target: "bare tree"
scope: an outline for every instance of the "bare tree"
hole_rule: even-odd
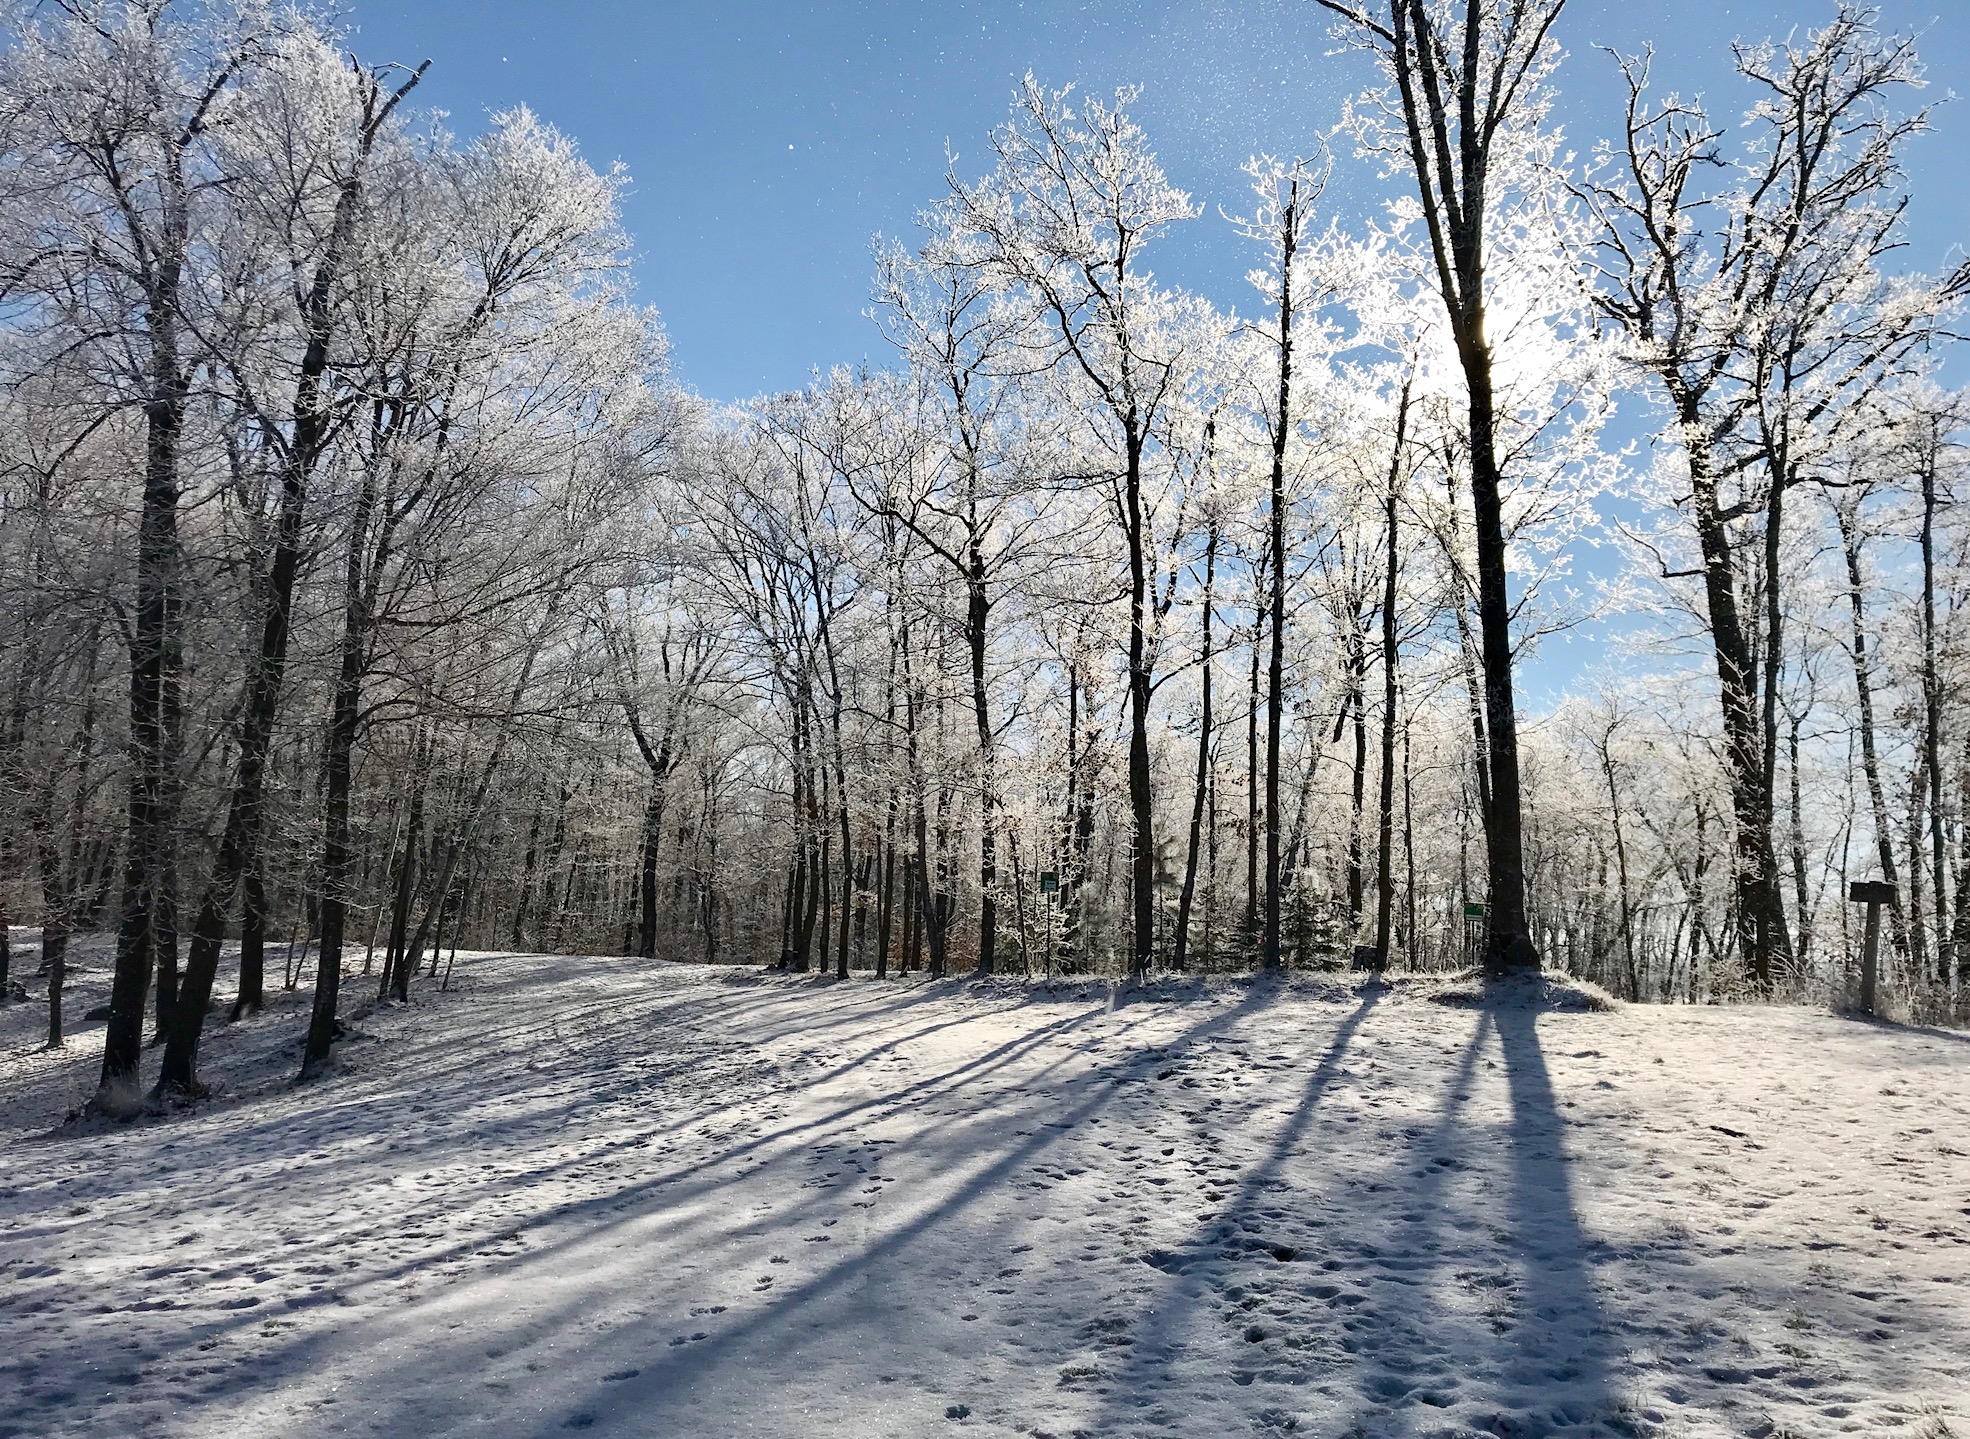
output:
[[[1128,781],[1132,819],[1133,974],[1147,975],[1155,945],[1156,843],[1149,724],[1156,660],[1151,591],[1156,517],[1149,470],[1158,418],[1183,390],[1195,341],[1185,325],[1187,307],[1158,288],[1140,266],[1141,248],[1169,225],[1197,214],[1187,194],[1168,184],[1127,109],[1136,92],[1121,91],[1112,105],[1090,99],[1075,108],[1067,91],[1049,92],[1028,76],[1017,97],[1012,120],[993,134],[997,171],[976,186],[950,176],[954,221],[976,242],[989,272],[1027,297],[1053,348],[1051,363],[1090,394],[1104,423],[1089,436],[1111,465],[1111,497],[1127,555],[1130,724]]]
[[[1393,107],[1403,138],[1390,147],[1404,156],[1415,177],[1438,284],[1465,379],[1485,708],[1488,800],[1485,810],[1489,887],[1487,968],[1494,972],[1538,966],[1539,958],[1527,925],[1522,806],[1503,500],[1506,482],[1497,445],[1493,345],[1487,329],[1487,241],[1505,152],[1523,141],[1543,112],[1542,80],[1556,59],[1549,36],[1566,0],[1456,0],[1388,0],[1386,21],[1351,0],[1319,0],[1372,42],[1400,97]]]
[[[1867,397],[1903,366],[1921,343],[1943,294],[1881,280],[1876,266],[1899,242],[1899,152],[1926,117],[1892,113],[1891,102],[1917,75],[1912,44],[1877,32],[1871,12],[1846,4],[1801,47],[1740,46],[1736,62],[1759,99],[1747,116],[1753,135],[1737,160],[1722,151],[1721,134],[1699,105],[1674,95],[1652,104],[1648,56],[1621,61],[1627,96],[1624,130],[1611,152],[1611,173],[1582,191],[1603,222],[1604,309],[1634,337],[1638,358],[1661,387],[1688,470],[1687,510],[1700,557],[1694,569],[1663,569],[1666,577],[1699,577],[1719,688],[1735,825],[1734,889],[1740,954],[1754,987],[1764,990],[1795,961],[1772,828],[1785,619],[1783,550],[1786,496],[1824,461]]]

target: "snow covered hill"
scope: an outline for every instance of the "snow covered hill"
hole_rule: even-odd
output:
[[[1119,1435],[1970,1434],[1970,1038],[1777,1009],[1645,1009],[1573,1014],[1522,1002],[1458,1008],[1412,990],[1297,982],[1185,985],[1117,998],[1107,988],[795,979],[621,959],[462,956],[453,992],[361,1017],[326,1083],[291,1087],[305,993],[207,1041],[218,1097],[195,1113],[116,1127],[53,1124],[88,1091],[102,1026],[82,1026],[65,1056],[38,1056],[39,1008],[0,1012],[0,1435],[778,1436]]]

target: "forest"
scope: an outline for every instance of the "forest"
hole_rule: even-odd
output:
[[[48,1045],[61,1047],[69,937],[115,934],[98,1110],[201,1094],[200,1042],[290,990],[313,995],[297,1071],[321,1072],[355,1011],[443,985],[460,950],[638,957],[836,975],[1152,976],[1274,970],[1561,971],[1631,1002],[1849,1001],[1861,920],[1849,884],[1886,881],[1883,1011],[1960,1024],[1970,1003],[1970,523],[1956,506],[1970,411],[1949,367],[1970,266],[1907,245],[1905,152],[1929,125],[1918,45],[1851,0],[1735,52],[1736,88],[1697,100],[1645,55],[1562,54],[1564,0],[1322,0],[1360,85],[1318,154],[1253,156],[1242,215],[1212,213],[1166,177],[1128,91],[1097,95],[1033,74],[902,234],[874,245],[867,302],[888,362],[817,369],[806,388],[727,404],[678,384],[660,314],[632,300],[621,199],[629,180],[524,108],[463,134],[418,103],[426,70],[370,60],[326,16],[238,0],[59,0],[0,9],[0,996],[46,1003]],[[1156,279],[1157,245],[1185,227],[1231,225],[1248,246],[1247,300],[1233,311]],[[1564,137],[1551,118],[1555,83],[1583,71],[1626,98],[1618,133]],[[1529,702],[1545,645],[1594,621],[1606,654],[1553,701]],[[1322,203],[1342,167],[1381,175],[1380,219],[1343,222]]]

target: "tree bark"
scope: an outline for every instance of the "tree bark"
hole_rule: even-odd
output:
[[[1128,789],[1132,822],[1131,893],[1133,916],[1131,975],[1138,984],[1146,979],[1153,960],[1155,940],[1156,857],[1154,823],[1154,790],[1148,734],[1148,715],[1153,693],[1149,651],[1146,534],[1142,487],[1143,438],[1131,415],[1125,430],[1124,512],[1129,569],[1128,690],[1130,695]]]
[[[1934,531],[1937,506],[1936,420],[1926,419],[1930,434],[1925,434],[1920,469],[1922,516],[1919,539],[1922,573],[1921,625],[1923,718],[1922,777],[1926,791],[1931,880],[1937,950],[1935,979],[1946,993],[1949,983],[1950,963],[1945,938],[1949,933],[1949,916],[1943,775],[1941,756],[1942,688],[1939,672],[1935,593],[1935,554]]]
[[[385,463],[378,448],[371,464],[365,464],[350,522],[344,577],[343,630],[323,764],[324,816],[320,930],[315,987],[303,1053],[301,1078],[313,1078],[328,1061],[339,1027],[337,1013],[346,918],[355,871],[350,809],[354,752],[359,730],[362,682],[368,662],[370,615],[365,562],[372,518],[378,501],[376,465]],[[383,429],[385,402],[378,401],[375,425]]]
[[[1378,965],[1387,966],[1390,954],[1393,890],[1393,832],[1395,745],[1399,686],[1399,642],[1396,611],[1400,568],[1398,507],[1411,388],[1406,378],[1398,404],[1395,437],[1385,501],[1385,567],[1381,622],[1383,684],[1383,710],[1380,743],[1380,772],[1375,949]]]
[[[1205,807],[1211,777],[1213,646],[1212,626],[1216,562],[1220,533],[1214,522],[1207,537],[1205,581],[1202,596],[1202,640],[1199,729],[1195,781],[1184,872],[1177,914],[1172,963],[1179,972],[1187,967],[1189,926],[1195,889]]]
[[[1358,613],[1349,616],[1350,630],[1347,643],[1350,686],[1343,712],[1343,723],[1350,713],[1353,745],[1350,806],[1345,866],[1345,890],[1347,895],[1350,946],[1358,941],[1364,901],[1363,826],[1367,754],[1367,727],[1365,711],[1367,649],[1362,630],[1365,617]]]
[[[966,573],[967,601],[966,637],[968,641],[972,696],[980,770],[981,796],[979,852],[980,895],[978,969],[983,975],[995,972],[997,915],[996,796],[995,748],[989,713],[989,696],[986,683],[987,631],[991,606],[986,587],[986,571],[979,543],[975,493],[971,498],[970,543]]]
[[[1267,664],[1265,800],[1264,805],[1265,859],[1265,906],[1260,961],[1268,971],[1282,968],[1281,937],[1280,769],[1283,722],[1283,656],[1286,620],[1285,469],[1292,418],[1291,391],[1294,306],[1292,287],[1293,267],[1298,235],[1297,184],[1281,217],[1281,246],[1277,408],[1272,422],[1266,568],[1269,576],[1270,641]]]
[[[1907,923],[1900,892],[1893,837],[1878,754],[1871,671],[1868,654],[1858,515],[1837,504],[1834,509],[1841,538],[1847,578],[1851,625],[1851,657],[1855,679],[1863,776],[1868,794],[1881,879],[1897,889],[1897,897],[1889,906],[1894,948],[1904,959],[1911,958]]]
[[[1246,736],[1245,902],[1242,933],[1245,944],[1255,950],[1259,949],[1262,901],[1260,884],[1261,796],[1264,787],[1259,756],[1259,717],[1262,707],[1260,679],[1265,631],[1264,565],[1262,561],[1256,579],[1247,699]]]
[[[158,908],[167,844],[168,743],[163,714],[166,659],[174,638],[169,632],[177,565],[178,456],[189,384],[178,354],[177,291],[181,260],[167,258],[149,306],[152,390],[146,405],[146,443],[136,576],[137,594],[131,644],[127,836],[117,951],[96,1107],[110,1113],[128,1113],[138,1099],[145,1002],[157,953]]]

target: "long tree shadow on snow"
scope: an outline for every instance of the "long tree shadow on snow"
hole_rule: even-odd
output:
[[[1375,1185],[1408,1228],[1378,1249],[1360,1234],[1327,1234],[1316,1242],[1353,1263],[1326,1265],[1371,1281],[1382,1322],[1362,1326],[1367,1311],[1335,1311],[1358,1358],[1355,1373],[1370,1424],[1378,1414],[1402,1423],[1454,1398],[1482,1428],[1509,1435],[1600,1432],[1612,1414],[1605,1335],[1593,1294],[1590,1247],[1573,1209],[1570,1180],[1559,1142],[1563,1127],[1530,1010],[1503,1006],[1482,1011],[1441,1113],[1435,1139],[1415,1155],[1424,1167],[1395,1186]],[[773,1308],[738,1319],[687,1350],[641,1355],[641,1365],[574,1408],[570,1424],[607,1426],[685,1397],[710,1398],[723,1384],[715,1376],[767,1348],[792,1343],[811,1325],[883,1328],[885,1316],[851,1295],[869,1264],[893,1264],[922,1236],[1006,1181],[1052,1142],[1044,1129],[984,1161],[955,1192],[784,1294]],[[1315,1257],[1279,1252],[1285,1211],[1263,1206],[1336,1078],[1350,1044],[1381,996],[1372,990],[1340,1025],[1263,1160],[1243,1174],[1214,1231],[1242,1262],[1312,1273],[1283,1260]],[[1502,1211],[1461,1212],[1445,1188],[1452,1167],[1434,1162],[1470,1151],[1470,1127],[1460,1121],[1475,1067],[1491,1033],[1496,1032],[1510,1092],[1511,1120],[1490,1147],[1508,1149],[1509,1193]],[[1471,1316],[1449,1319],[1432,1305],[1428,1288],[1462,1258],[1463,1234],[1479,1225],[1499,1230],[1515,1296],[1500,1334],[1472,1334]],[[1144,1382],[1171,1357],[1186,1318],[1174,1292],[1136,1330],[1128,1367],[1106,1394],[1095,1433],[1142,1410]],[[1147,1059],[1135,1051],[1100,1066],[1082,1081],[1094,1091],[1045,1128],[1070,1129],[1108,1107],[1114,1081]],[[1271,996],[1256,993],[1165,1047],[1228,1031]],[[1267,1359],[1268,1377],[1292,1383],[1301,1358],[1290,1352]],[[1465,1384],[1432,1392],[1431,1380],[1472,1360]],[[1166,1254],[1148,1256],[1159,1269],[1182,1257]]]
[[[1593,1253],[1596,1245],[1583,1228],[1573,1194],[1571,1169],[1564,1148],[1564,1126],[1537,1031],[1538,1009],[1507,1000],[1489,1010],[1499,1038],[1511,1100],[1511,1188],[1508,1217],[1525,1292],[1513,1338],[1517,1352],[1512,1378],[1552,1401],[1547,1415],[1556,1426],[1589,1426],[1612,1417],[1610,1329],[1595,1283]]]
[[[1416,1424],[1440,1426],[1450,1409],[1477,1431],[1510,1436],[1608,1432],[1616,1420],[1608,1332],[1595,1295],[1591,1242],[1578,1220],[1561,1135],[1565,1129],[1536,1031],[1537,1010],[1509,1001],[1483,1007],[1455,1062],[1434,1120],[1382,1169],[1347,1115],[1329,1121],[1330,1157],[1311,1159],[1295,1193],[1281,1196],[1292,1157],[1312,1140],[1321,1101],[1348,1072],[1342,1063],[1383,992],[1371,988],[1335,1031],[1290,1115],[1215,1217],[1186,1245],[1144,1256],[1167,1276],[1131,1332],[1126,1359],[1106,1388],[1095,1434],[1135,1422],[1177,1423],[1162,1398],[1202,1419],[1175,1374],[1224,1351],[1214,1325],[1244,1330],[1234,1381],[1285,1399],[1341,1350],[1356,1398],[1351,1433],[1408,1433]],[[1495,1035],[1509,1096],[1509,1120],[1502,1128],[1473,1124],[1467,1108],[1484,1054]],[[1472,1192],[1459,1176],[1496,1169],[1503,1158],[1507,1185]],[[1260,1419],[1286,1431],[1305,1421],[1269,1404]],[[1481,1235],[1491,1236],[1490,1262],[1480,1262]]]
[[[762,1352],[798,1351],[816,1330],[837,1332],[844,1327],[866,1333],[869,1344],[883,1345],[891,1315],[879,1298],[872,1304],[868,1288],[871,1270],[890,1271],[922,1240],[1008,1188],[1014,1176],[1074,1127],[1094,1120],[1114,1101],[1118,1086],[1159,1061],[1142,1048],[1129,1047],[1073,1080],[1076,1098],[1063,1094],[1055,1116],[1010,1140],[981,1142],[966,1114],[926,1126],[910,1144],[942,1149],[954,1181],[942,1195],[926,1196],[910,1217],[888,1223],[802,1281],[784,1286],[766,1309],[728,1315],[714,1331],[685,1347],[663,1341],[677,1320],[631,1319],[588,1342],[589,1355],[618,1353],[624,1362],[599,1389],[543,1395],[550,1413],[538,1430],[678,1423],[677,1410],[699,1399],[714,1400],[727,1385],[744,1386],[743,1374]],[[1181,1044],[1230,1027],[1264,1003],[1267,994],[1250,994],[1228,1009],[1199,1020],[1168,1044]],[[819,1195],[774,1215],[773,1225],[790,1233],[824,1213]],[[568,1306],[535,1318],[551,1332],[591,1308],[601,1293],[592,1289]],[[614,1216],[580,1237],[579,1248],[591,1253],[607,1239],[607,1232],[638,1216]],[[393,1397],[399,1387],[387,1373],[370,1377],[376,1393]],[[512,1262],[518,1268],[558,1261],[537,1251]],[[1054,1032],[1101,1013],[1078,1013],[1045,1028]],[[427,1353],[414,1363],[425,1370],[442,1359]],[[1050,1063],[1021,1087],[1045,1083]],[[947,1073],[924,1079],[941,1087],[952,1077]],[[862,1105],[836,1111],[835,1125]],[[819,1134],[826,1125],[812,1121],[802,1127]],[[1028,1035],[1013,1044],[1028,1049],[1036,1037]],[[564,1249],[560,1264],[582,1262]],[[956,1066],[977,1073],[974,1060]]]
[[[818,1305],[834,1304],[833,1320],[864,1326],[881,1321],[849,1296],[874,1265],[893,1264],[917,1242],[1008,1183],[1021,1168],[1045,1152],[1066,1132],[1097,1117],[1113,1103],[1117,1085],[1134,1071],[1159,1062],[1149,1050],[1127,1049],[1077,1081],[1088,1095],[998,1153],[966,1154],[961,1143],[952,1158],[981,1160],[957,1190],[848,1254],[784,1295],[778,1306],[741,1317],[688,1349],[671,1348],[652,1364],[647,1358],[627,1382],[617,1381],[575,1409],[572,1419],[542,1425],[542,1438],[559,1428],[582,1427],[650,1412],[652,1407],[697,1386],[762,1343],[795,1341]],[[1196,1022],[1157,1048],[1170,1050],[1231,1029],[1274,997],[1270,989],[1253,989],[1227,1010]]]
[[[907,1273],[918,1240],[1009,1185],[1021,1168],[1040,1156],[1066,1128],[1091,1120],[1159,1061],[1118,1034],[1123,1050],[1076,1078],[1051,1119],[1021,1140],[985,1139],[962,1113],[924,1126],[914,1143],[940,1150],[963,1180],[916,1213],[889,1224],[803,1282],[787,1286],[769,1309],[731,1316],[711,1335],[682,1349],[668,1347],[664,1336],[677,1320],[627,1318],[583,1346],[620,1356],[620,1377],[582,1394],[585,1385],[545,1385],[535,1399],[550,1410],[541,1433],[566,1425],[613,1427],[648,1419],[682,1401],[690,1390],[713,1402],[760,1353],[801,1346],[817,1328],[854,1330],[880,1343],[889,1311],[861,1293],[867,1268]],[[1606,1358],[1591,1332],[1591,1275],[1586,1242],[1572,1208],[1565,1161],[1559,1150],[1560,1120],[1530,1011],[1482,1013],[1438,1126],[1443,1151],[1454,1153],[1471,1142],[1459,1108],[1488,1030],[1497,1027],[1511,1095],[1510,1188],[1504,1211],[1476,1217],[1509,1224],[1525,1297],[1517,1329],[1500,1342],[1512,1384],[1526,1391],[1525,1403],[1510,1406],[1534,1420],[1537,1433],[1584,1423],[1605,1410]],[[1222,1204],[1219,1237],[1246,1251],[1239,1263],[1318,1280],[1310,1262],[1286,1263],[1246,1242],[1297,1238],[1263,1208],[1339,1075],[1348,1049],[1381,996],[1372,990],[1341,1020],[1288,1117]],[[686,1161],[590,1197],[548,1206],[530,1221],[588,1212],[597,1224],[464,1278],[464,1288],[495,1296],[500,1274],[511,1278],[593,1260],[608,1232],[651,1215],[647,1204],[667,1189],[661,1209],[711,1195],[720,1181],[704,1164]],[[1192,1322],[1174,1293],[1136,1321],[1135,1344],[1094,1432],[1126,1422],[1138,1407],[1131,1391]],[[956,1096],[1011,1059],[1040,1045],[1059,1042],[1101,1011],[1081,1011],[908,1081],[917,1094]],[[894,1102],[895,1095],[842,1098],[825,1109],[716,1150],[717,1163],[796,1136],[836,1137]],[[879,1030],[868,1037],[879,1050],[952,1023],[951,1015],[908,1005],[906,1014],[808,1017]],[[1472,1217],[1452,1213],[1442,1188],[1446,1168],[1431,1165],[1391,1202],[1434,1218],[1447,1236]],[[1275,996],[1261,988],[1157,1046],[1168,1050],[1210,1035],[1227,1033]],[[571,1308],[558,1315],[540,1314],[534,1321],[550,1333],[614,1289],[620,1278],[600,1272]],[[394,1402],[404,1378],[387,1365],[367,1377],[381,1417],[401,1412]],[[790,1231],[822,1213],[818,1191],[811,1201],[792,1190],[775,1223]],[[1418,1342],[1448,1348],[1465,1345],[1464,1338],[1424,1311],[1413,1324]],[[461,1381],[473,1371],[469,1354],[419,1348],[418,1368],[457,1364]],[[1334,1227],[1316,1241],[1338,1256],[1361,1234]],[[311,1354],[345,1341],[333,1333],[297,1337],[299,1351]],[[556,1171],[567,1161],[552,1160],[496,1182],[498,1188]],[[862,1066],[868,1057],[857,1044],[846,1063],[826,1066],[837,1074]],[[1051,1064],[1022,1082],[1046,1092]],[[637,1212],[626,1217],[606,1212],[627,1199]],[[695,1228],[714,1217],[705,1211],[682,1221]],[[378,1282],[389,1269],[361,1276],[365,1284]],[[1584,1341],[1584,1353],[1555,1353]],[[1442,1269],[1449,1261],[1434,1257],[1424,1265]],[[422,1268],[438,1257],[426,1253],[415,1262]],[[716,1243],[715,1223],[702,1236]],[[993,1230],[978,1230],[981,1245]],[[1399,1255],[1401,1239],[1386,1248]]]
[[[1395,1176],[1403,1189],[1385,1251],[1366,1250],[1366,1264],[1379,1280],[1361,1314],[1356,1433],[1400,1432],[1429,1408],[1451,1410],[1474,1430],[1509,1437],[1625,1433],[1610,1373],[1617,1358],[1596,1286],[1594,1244],[1579,1220],[1563,1138],[1565,1127],[1537,1031],[1539,1007],[1509,992],[1483,1003],[1434,1125],[1412,1150],[1413,1173]],[[1468,1105],[1487,1041],[1496,1035],[1508,1094],[1508,1117],[1501,1128],[1470,1119]],[[1458,1187],[1457,1176],[1474,1169],[1483,1178],[1496,1178],[1501,1156],[1507,1180],[1502,1198],[1490,1183]]]
[[[1216,1215],[1185,1246],[1151,1251],[1142,1257],[1148,1265],[1172,1277],[1157,1288],[1157,1301],[1133,1327],[1125,1361],[1108,1385],[1101,1412],[1091,1433],[1106,1433],[1154,1403],[1157,1391],[1167,1385],[1171,1361],[1185,1352],[1196,1327],[1218,1321],[1205,1304],[1205,1286],[1183,1282],[1195,1269],[1235,1272],[1239,1266],[1256,1263],[1267,1267],[1301,1257],[1299,1247],[1285,1244],[1276,1212],[1262,1210],[1267,1193],[1279,1185],[1288,1160],[1307,1138],[1318,1106],[1338,1077],[1357,1032],[1388,991],[1378,983],[1363,989],[1356,1007],[1341,1020],[1311,1072],[1289,1117],[1279,1127],[1260,1161],[1242,1172]],[[1248,1384],[1254,1373],[1243,1370],[1236,1380]],[[1206,1335],[1198,1352],[1209,1353],[1211,1346]]]
[[[898,1096],[892,1093],[859,1099],[847,1098],[819,1114],[735,1141],[701,1163],[655,1161],[653,1173],[600,1194],[553,1199],[511,1217],[529,1230],[587,1213],[601,1215],[628,1202],[654,1200],[660,1190],[672,1206],[716,1189],[723,1179],[706,1172],[713,1166],[809,1131],[824,1132],[895,1105]],[[524,1151],[585,1106],[565,1098],[523,1123],[520,1136],[502,1133],[508,1126],[465,1123],[456,1128],[434,1128],[421,1143],[404,1149],[337,1156],[334,1162],[345,1188],[401,1173],[472,1144],[506,1147],[516,1138]],[[329,1163],[319,1152],[348,1126],[325,1115],[329,1109],[355,1119],[378,1103],[377,1092],[363,1091],[342,1095],[315,1114],[317,1123],[296,1125],[291,1117],[249,1121],[248,1133],[266,1125],[290,1131],[280,1151],[286,1162],[264,1167],[265,1175],[233,1186],[234,1200],[248,1189],[285,1186],[308,1162]],[[982,1080],[1030,1050],[1059,1039],[1102,1013],[1097,1009],[1076,1010],[914,1082],[914,1093],[935,1099]],[[808,1084],[842,1076],[878,1053],[965,1022],[942,1006],[925,1007],[907,999],[900,1008],[876,1005],[860,1014],[864,1026],[878,1031],[876,1042],[847,1061],[803,1080]],[[355,1285],[370,1290],[418,1271],[435,1272],[484,1248],[488,1235],[473,1231],[440,1248],[372,1267],[351,1278]],[[603,1150],[550,1159],[472,1186],[480,1201],[504,1193],[527,1194],[568,1170],[593,1162]],[[264,1315],[245,1310],[191,1323],[166,1352],[183,1351],[261,1322]],[[187,1161],[192,1167],[219,1161],[239,1146],[240,1129],[228,1125],[186,1130],[185,1139],[199,1156]],[[256,1382],[248,1371],[229,1371],[199,1386],[201,1399],[220,1399]],[[446,1089],[461,1078],[445,1068],[441,1082],[418,1084],[419,1094],[440,1109],[456,1109],[460,1096]],[[566,1239],[511,1260],[493,1260],[489,1273],[552,1262]],[[631,1128],[631,1139],[670,1132],[675,1126],[652,1117],[652,1123]],[[306,1306],[340,1301],[331,1290],[291,1301]],[[332,1332],[298,1337],[304,1351],[336,1339]],[[594,1098],[593,1081],[605,1077],[598,1072],[573,1086]],[[633,1030],[644,1021],[639,1014],[617,1019]],[[428,1081],[434,1071],[418,1065],[415,1076]],[[798,1025],[802,1032],[836,1024]],[[611,1005],[578,1008],[577,1015]],[[790,1030],[797,1016],[790,1013],[784,1019]]]
[[[677,1209],[716,1192],[726,1180],[712,1169],[803,1133],[817,1136],[838,1132],[897,1104],[897,1093],[840,1101],[822,1113],[738,1141],[699,1161],[659,1165],[656,1172],[603,1193],[551,1202],[517,1220],[529,1231],[587,1214],[595,1217],[596,1229],[569,1234],[510,1258],[492,1260],[469,1284],[567,1262],[571,1252],[593,1246],[597,1235],[639,1217],[612,1212],[661,1199],[666,1209]],[[965,1085],[976,1085],[1031,1051],[1065,1039],[1075,1028],[1102,1016],[1102,1009],[1077,1010],[913,1082],[914,1093],[922,1099],[951,1098]],[[487,1236],[479,1234],[366,1271],[353,1282],[370,1291],[417,1271],[433,1272],[484,1247]],[[578,1158],[530,1168],[475,1187],[481,1196],[506,1190],[529,1190],[550,1175],[585,1160]],[[195,1325],[186,1333],[184,1345],[219,1337],[232,1328],[248,1328],[255,1317],[249,1312]],[[282,1362],[303,1362],[300,1357],[343,1342],[333,1331],[302,1334]],[[920,1142],[936,1143],[965,1129],[965,1115],[924,1124],[919,1133]],[[1066,1127],[1103,1109],[1111,1097],[1106,1084],[1094,1083],[1095,1093],[1069,1116]],[[219,1399],[255,1382],[244,1372],[207,1385],[205,1397]],[[819,1193],[779,1215],[782,1224],[799,1225],[823,1199]],[[869,1252],[885,1253],[924,1226],[921,1220]],[[837,1289],[846,1273],[829,1282],[812,1281],[807,1290],[817,1294]],[[1123,1070],[1143,1062],[1140,1055],[1131,1053],[1102,1071]],[[963,1021],[946,1020],[921,1026],[914,1034],[921,1036]],[[384,1156],[387,1170],[404,1171],[403,1155]],[[984,1172],[996,1176],[1015,1161],[1010,1154]],[[1019,1147],[1020,1154],[1052,1141],[1045,1135]],[[307,1303],[336,1303],[335,1293],[311,1296]],[[455,1133],[442,1138],[445,1147],[456,1149],[462,1138]],[[757,1323],[785,1322],[785,1315],[758,1315]],[[854,1067],[859,1058],[829,1072],[837,1076]],[[1052,1064],[1033,1077],[1044,1080]],[[572,1310],[565,1318],[571,1322],[579,1316]],[[883,1047],[899,1041],[891,1035]]]

